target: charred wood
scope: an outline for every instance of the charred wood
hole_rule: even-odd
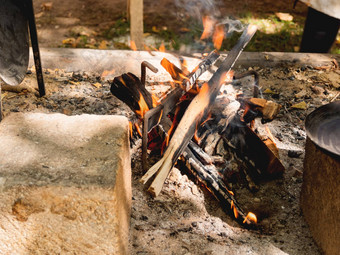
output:
[[[254,35],[256,30],[256,26],[249,26],[244,32],[238,42],[229,53],[218,69],[213,75],[209,82],[203,85],[198,95],[192,100],[176,130],[162,159],[155,164],[142,178],[141,181],[145,184],[154,174],[158,173],[148,190],[155,196],[159,194],[166,179],[170,171],[194,134],[196,126],[201,122],[202,117],[206,116],[210,108],[218,94],[222,84],[227,80],[231,82],[230,71],[238,57],[244,48]]]
[[[180,160],[187,168],[190,173],[195,176],[198,181],[211,192],[216,199],[219,200],[224,210],[229,214],[231,209],[235,218],[242,223],[247,225],[251,225],[257,223],[248,219],[246,215],[240,207],[234,197],[234,193],[226,186],[217,169],[213,164],[204,165],[197,157],[190,144],[184,151]]]
[[[111,84],[111,93],[130,107],[131,110],[136,113],[139,117],[143,117],[144,113],[148,110],[152,108],[153,104],[151,95],[146,89],[141,82],[135,75],[131,73],[127,73],[115,78]]]

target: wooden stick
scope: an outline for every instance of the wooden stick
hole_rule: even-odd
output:
[[[175,132],[163,157],[159,162],[149,169],[150,174],[148,172],[142,177],[141,182],[145,183],[149,180],[151,176],[157,173],[157,175],[148,190],[152,195],[157,196],[160,192],[167,177],[173,166],[193,136],[197,125],[204,116],[206,115],[218,94],[223,83],[227,80],[231,83],[232,76],[230,73],[231,69],[241,53],[256,32],[256,26],[248,26],[243,33],[237,44],[232,49],[222,64],[209,81],[203,85],[197,96],[193,99],[177,127]]]

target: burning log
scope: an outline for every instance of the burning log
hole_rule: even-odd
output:
[[[235,98],[225,94],[217,96],[223,83],[230,83],[232,79],[240,79],[249,75],[254,75],[254,96],[259,95],[258,76],[257,72],[248,72],[235,75],[230,71],[238,56],[255,32],[256,28],[250,27],[243,34],[239,42],[232,50],[212,78],[201,86],[196,83],[197,78],[212,65],[219,55],[216,51],[211,52],[192,72],[180,69],[165,58],[161,63],[178,85],[161,100],[157,101],[158,105],[156,106],[151,94],[145,89],[145,67],[157,71],[151,67],[142,63],[142,82],[135,76],[129,73],[115,78],[111,87],[111,92],[128,104],[140,119],[130,126],[135,126],[134,134],[142,137],[142,155],[143,169],[145,169],[147,158],[147,148],[154,154],[160,153],[172,134],[173,135],[162,159],[149,169],[141,179],[144,184],[150,181],[156,175],[151,184],[149,190],[154,196],[158,195],[168,174],[176,163],[187,166],[191,174],[202,184],[220,201],[224,208],[230,207],[236,219],[247,225],[252,224],[256,221],[256,216],[251,213],[245,214],[238,204],[228,186],[228,180],[224,179],[222,170],[228,168],[228,164],[221,156],[229,153],[237,162],[241,162],[245,166],[244,175],[252,191],[256,185],[253,180],[264,174],[282,173],[283,166],[276,156],[248,126],[257,116],[262,116],[266,120],[272,120],[280,109],[279,105],[263,99],[239,97]],[[138,125],[143,119],[143,131],[141,132]]]
[[[128,105],[132,111],[136,113],[138,117],[143,118],[146,112],[153,107],[153,100],[151,95],[146,89],[141,82],[135,75],[131,73],[127,73],[115,78],[111,84],[111,92],[118,98]]]
[[[230,209],[232,209],[235,218],[240,221],[244,224],[249,225],[256,223],[256,216],[250,219],[243,211],[238,204],[234,197],[234,193],[228,189],[223,180],[221,176],[216,168],[213,164],[203,164],[195,152],[199,147],[192,142],[191,141],[185,149],[182,155],[179,160],[184,164],[192,175],[196,177],[198,181],[202,184],[213,194],[216,199],[220,201],[226,211],[229,213],[229,208],[226,208],[226,205],[230,205]],[[210,156],[201,151],[206,159]]]
[[[221,87],[224,82],[230,82],[232,78],[231,69],[244,48],[256,32],[256,26],[249,26],[243,33],[240,39],[230,52],[219,68],[208,82],[204,84],[197,96],[193,99],[178,126],[162,159],[159,161],[142,177],[141,182],[146,183],[151,177],[157,173],[157,175],[151,184],[148,190],[155,196],[159,194],[166,179],[170,171],[194,134],[197,125],[208,112],[213,102],[217,96]]]

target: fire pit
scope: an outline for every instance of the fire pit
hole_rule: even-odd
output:
[[[231,182],[231,190],[236,190],[235,195],[237,202],[246,213],[250,211],[255,213],[258,220],[257,229],[247,230],[236,221],[229,206],[226,208],[232,215],[226,214],[221,205],[200,182],[194,183],[192,179],[187,177],[181,167],[173,168],[160,193],[155,199],[149,195],[140,181],[145,172],[142,167],[141,153],[142,139],[137,139],[131,150],[132,162],[133,202],[130,238],[132,254],[162,253],[193,254],[219,254],[223,253],[260,254],[320,254],[310,234],[306,223],[300,214],[299,199],[302,180],[302,165],[305,139],[304,122],[307,113],[338,96],[337,70],[332,63],[333,56],[307,54],[253,53],[244,52],[233,68],[235,75],[255,70],[259,75],[259,82],[265,99],[283,105],[274,121],[266,124],[272,133],[278,148],[281,160],[286,170],[281,178],[259,182],[258,192],[250,191],[247,183],[236,179]],[[139,78],[141,63],[146,60],[159,70],[156,74],[146,70],[146,90],[160,97],[170,88],[172,79],[160,64],[162,59],[166,58],[177,66],[181,66],[177,57],[167,53],[153,52],[154,57],[147,52],[59,49],[41,49],[47,96],[40,98],[34,95],[36,84],[34,71],[25,78],[21,92],[3,90],[3,108],[5,117],[13,111],[28,112],[59,112],[71,115],[86,113],[93,114],[115,114],[124,115],[135,121],[135,113],[130,108],[110,93],[111,79],[131,71]],[[204,59],[200,53],[199,57],[182,57],[187,61],[190,71]],[[254,80],[253,75],[234,82],[233,86],[241,89],[243,83],[253,84]],[[261,123],[256,123],[259,133],[267,134]],[[294,107],[303,101],[307,104],[307,109]],[[207,81],[210,77],[201,76],[202,81]],[[247,95],[253,97],[253,86],[251,90]]]

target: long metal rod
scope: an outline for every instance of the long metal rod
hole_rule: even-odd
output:
[[[39,90],[40,97],[44,96],[45,94],[45,88],[41,64],[40,53],[39,49],[37,33],[35,20],[34,13],[33,4],[32,0],[28,0],[28,7],[27,11],[29,24],[30,37],[33,51],[33,55],[35,64],[36,74]]]

